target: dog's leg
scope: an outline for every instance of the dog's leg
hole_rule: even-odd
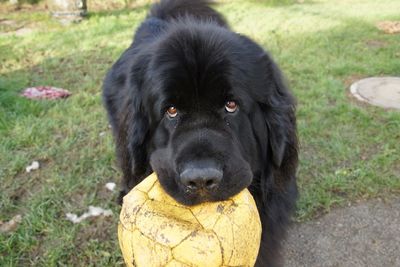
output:
[[[267,194],[267,200],[263,201],[259,191],[252,192],[258,207],[262,224],[262,240],[256,264],[255,267],[278,267],[283,266],[284,262],[281,252],[282,242],[285,238],[287,229],[290,223],[291,216],[294,209],[298,193],[297,190],[297,186],[294,179],[286,185],[284,190],[277,188],[271,189]]]

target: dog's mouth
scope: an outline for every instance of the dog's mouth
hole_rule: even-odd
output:
[[[226,157],[222,159],[217,157],[199,157],[195,159],[189,159],[182,156],[177,158],[171,157],[171,149],[160,149],[151,155],[151,164],[153,169],[157,174],[161,185],[166,192],[168,194],[178,202],[184,205],[195,205],[207,202],[214,202],[227,200],[249,186],[252,180],[253,175],[249,164],[241,158],[237,157]]]
[[[216,193],[218,188],[212,189],[213,190],[203,188],[195,191],[185,188],[184,191],[184,195],[186,199],[185,204],[189,203],[192,205],[198,204],[206,202],[207,202],[221,201],[225,199],[220,199],[218,198]]]
[[[219,185],[213,186],[210,188],[204,187],[196,189],[192,189],[178,182],[171,186],[172,184],[165,183],[166,180],[172,180],[177,181],[174,178],[170,179],[164,179],[163,180],[161,176],[160,182],[166,192],[173,198],[178,202],[184,205],[191,206],[201,204],[207,202],[214,202],[223,201],[227,200],[235,195],[244,189],[249,185],[249,182],[245,182],[246,179],[239,181],[233,183],[231,179],[224,180],[223,178]]]
[[[218,196],[218,195],[213,192],[212,192],[205,190],[200,190],[196,192],[185,191],[183,195],[175,196],[171,196],[175,199],[182,204],[190,206],[199,204],[207,202],[214,202],[226,200],[226,199],[219,197]]]
[[[233,195],[225,193],[220,186],[216,186],[211,188],[200,188],[194,189],[186,186],[179,182],[172,184],[172,182],[177,180],[172,177],[165,179],[159,175],[159,180],[161,185],[168,195],[169,195],[181,204],[188,206],[196,205],[207,202],[212,202],[223,201],[228,199]]]

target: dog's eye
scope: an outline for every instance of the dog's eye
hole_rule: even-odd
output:
[[[167,110],[167,112],[168,116],[172,118],[176,117],[178,113],[177,109],[173,106],[170,106]]]
[[[232,113],[236,111],[238,106],[237,107],[237,103],[234,101],[228,101],[225,106],[226,111]]]

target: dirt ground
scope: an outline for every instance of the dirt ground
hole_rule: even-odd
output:
[[[373,200],[348,207],[335,210],[320,218],[306,223],[293,225],[289,232],[288,239],[285,245],[285,250],[286,266],[292,267],[297,266],[304,266],[311,267],[316,266],[343,267],[347,266],[352,267],[364,266],[385,267],[389,267],[400,266],[400,197],[385,201],[379,200]]]

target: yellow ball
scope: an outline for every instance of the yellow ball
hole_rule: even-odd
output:
[[[158,181],[157,176],[153,173],[133,189],[124,198],[118,228],[119,243],[127,266],[147,267],[164,266],[204,266],[208,267],[219,266],[253,266],[257,258],[261,237],[261,225],[258,212],[253,198],[247,189],[226,201],[205,203],[193,206],[185,206],[177,202],[164,191]]]

